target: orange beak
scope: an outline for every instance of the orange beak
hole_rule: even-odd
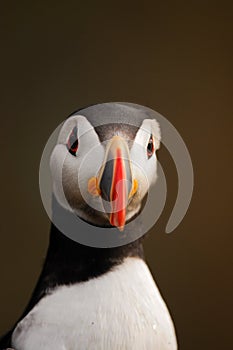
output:
[[[110,222],[112,226],[117,226],[121,231],[124,228],[126,219],[126,208],[128,201],[128,192],[127,185],[126,181],[127,181],[125,165],[122,155],[121,149],[117,147],[116,152],[116,157],[114,161],[112,183],[110,195],[110,200],[112,204],[112,211],[110,215]]]
[[[117,227],[121,232],[124,228],[126,220],[126,212],[129,198],[131,193],[132,185],[132,175],[129,156],[129,151],[128,146],[126,142],[122,137],[118,136],[114,136],[110,141],[106,151],[106,155],[105,164],[100,175],[100,180],[98,181],[98,185],[102,198],[110,203],[111,207],[111,211],[109,214],[109,220],[111,225]]]
[[[123,231],[126,220],[127,206],[130,198],[136,193],[138,187],[138,183],[136,179],[132,180],[132,173],[131,169],[128,144],[126,142],[121,136],[114,136],[109,142],[106,151],[105,159],[103,167],[101,169],[99,176],[90,178],[88,182],[88,190],[91,195],[96,196],[101,196],[103,200],[103,204],[107,213],[109,214],[109,220],[111,225],[116,227],[121,231]],[[109,203],[111,208],[109,211]]]

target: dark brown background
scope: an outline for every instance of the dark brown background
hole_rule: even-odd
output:
[[[231,272],[232,256],[232,173],[230,148],[232,139],[232,6],[225,1],[176,2],[168,1],[128,5],[119,2],[110,4],[91,1],[74,1],[64,5],[54,2],[49,4],[10,2],[1,9],[1,145],[1,248],[0,261],[1,277],[0,300],[0,333],[6,331],[16,320],[22,312],[38,277],[48,242],[49,221],[41,203],[38,185],[38,170],[40,158],[46,140],[57,125],[76,108],[99,102],[116,101],[127,101],[146,105],[165,115],[180,132],[190,151],[195,173],[195,190],[189,211],[180,226],[169,236],[163,232],[175,200],[177,188],[177,179],[174,164],[164,148],[158,154],[167,176],[169,196],[164,213],[145,244],[148,262],[174,318],[181,350],[204,349],[232,349],[232,276]]]

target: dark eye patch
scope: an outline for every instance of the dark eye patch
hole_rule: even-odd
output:
[[[148,159],[153,155],[155,148],[154,143],[154,139],[152,133],[150,136],[149,142],[148,140],[147,151]]]
[[[67,144],[67,148],[70,153],[74,156],[76,156],[78,149],[78,143],[79,145],[78,141],[77,132],[77,127],[75,126],[72,130],[68,139]]]

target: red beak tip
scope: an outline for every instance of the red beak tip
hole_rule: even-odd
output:
[[[123,222],[118,222],[118,220],[116,220],[116,218],[114,214],[111,214],[110,220],[110,224],[115,227],[117,227],[120,232],[122,232],[124,229],[125,225],[125,221]]]

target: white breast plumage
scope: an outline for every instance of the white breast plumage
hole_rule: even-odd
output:
[[[68,286],[59,286],[48,295],[41,300],[17,326],[13,334],[12,343],[17,350],[96,350],[150,350],[157,349],[164,350],[177,348],[175,334],[170,315],[146,264],[140,258],[126,258],[122,264],[117,266],[111,271],[97,278],[84,282]]]

